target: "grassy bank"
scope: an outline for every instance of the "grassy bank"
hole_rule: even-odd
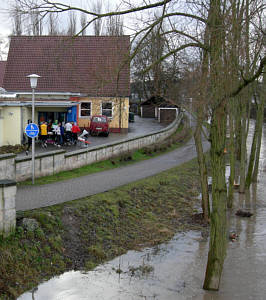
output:
[[[184,125],[182,122],[181,124],[175,133],[163,142],[159,144],[149,146],[139,150],[121,155],[108,160],[102,161],[81,167],[73,170],[60,172],[56,174],[35,179],[35,185],[39,185],[52,183],[94,173],[112,169],[116,168],[137,162],[148,159],[173,150],[179,147],[191,137],[191,129]],[[20,185],[32,185],[32,181],[30,180],[18,183]]]
[[[18,213],[18,225],[15,234],[9,238],[0,241],[0,299],[14,299],[23,292],[30,289],[43,280],[68,270],[77,269],[84,269],[88,270],[103,262],[123,253],[130,249],[138,249],[148,245],[154,245],[170,239],[174,233],[191,229],[207,230],[195,217],[195,206],[199,205],[197,197],[199,192],[199,176],[196,161],[194,160],[179,167],[135,183],[130,184],[114,190],[67,203],[46,208]],[[39,224],[38,228],[31,230],[27,230],[20,224],[25,217],[37,220]]]

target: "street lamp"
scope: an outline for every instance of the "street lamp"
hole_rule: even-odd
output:
[[[30,83],[32,90],[32,123],[34,123],[35,107],[35,89],[37,86],[37,82],[39,77],[40,79],[40,76],[35,74],[33,74],[26,76],[30,79]],[[33,137],[32,140],[32,184],[34,184],[35,172],[35,137]]]

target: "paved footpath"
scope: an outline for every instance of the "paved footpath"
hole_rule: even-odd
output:
[[[91,195],[107,191],[126,184],[151,176],[179,165],[190,160],[196,156],[196,149],[192,138],[187,144],[171,152],[143,161],[127,166],[102,172],[97,173],[49,184],[37,186],[19,186],[17,191],[16,200],[16,210],[28,210],[57,204],[77,199]],[[208,142],[203,142],[204,150],[207,150],[209,146]]]

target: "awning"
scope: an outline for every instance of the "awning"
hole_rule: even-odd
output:
[[[52,101],[46,102],[48,101],[37,101],[39,102],[35,102],[35,107],[70,107],[78,105],[78,103],[77,102],[67,101],[54,102]],[[15,107],[13,106],[27,107],[31,107],[33,103],[29,102],[24,102],[4,101],[0,101],[0,107],[5,107],[10,106]]]
[[[37,102],[35,103],[35,107],[70,107],[78,105],[78,103],[76,102],[72,102],[68,101],[70,102]],[[31,106],[31,103],[28,105],[26,106]]]

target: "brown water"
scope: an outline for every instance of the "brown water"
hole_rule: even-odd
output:
[[[236,193],[235,206],[229,217],[228,231],[235,231],[239,236],[238,240],[234,242],[228,241],[227,255],[221,280],[220,290],[216,292],[207,292],[202,289],[206,264],[208,248],[208,241],[198,232],[191,231],[183,234],[178,234],[168,243],[152,248],[147,248],[140,252],[132,251],[98,267],[93,271],[85,273],[71,271],[41,284],[35,289],[22,295],[18,299],[23,300],[27,299],[72,300],[80,299],[103,300],[129,300],[146,299],[167,300],[176,299],[223,300],[240,299],[247,300],[251,299],[262,300],[266,299],[266,199],[265,195],[266,181],[266,126],[264,126],[264,135],[262,144],[259,180],[258,185],[252,187],[250,193],[243,195]],[[250,218],[241,218],[234,215],[237,208],[248,209],[255,214]]]

